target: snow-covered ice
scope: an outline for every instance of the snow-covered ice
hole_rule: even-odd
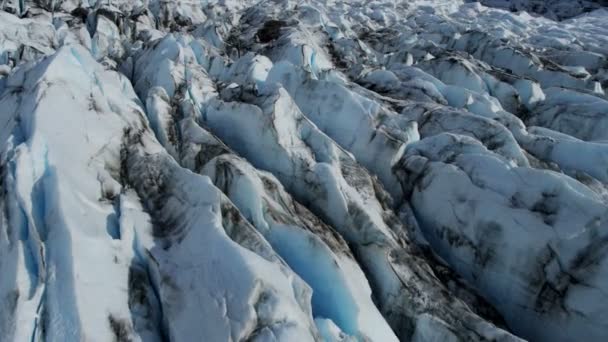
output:
[[[81,1],[0,0],[0,341],[521,341],[604,341],[608,336],[608,5],[605,0],[485,0],[343,1],[339,0]]]

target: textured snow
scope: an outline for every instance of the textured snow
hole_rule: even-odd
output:
[[[267,334],[283,339],[315,340],[317,333],[312,320],[309,287],[290,270],[246,221],[240,220],[239,233],[229,237],[222,223],[222,212],[231,205],[222,206],[221,194],[206,177],[198,176],[178,166],[158,143],[152,140],[137,97],[125,77],[103,69],[83,47],[67,46],[36,66],[19,70],[7,80],[7,90],[19,86],[23,89],[2,97],[2,107],[21,114],[17,123],[14,116],[8,123],[13,127],[9,141],[21,140],[11,155],[9,182],[16,206],[8,212],[16,231],[2,253],[15,253],[15,260],[24,264],[15,275],[14,284],[3,288],[3,296],[16,296],[12,311],[14,326],[4,335],[15,340],[39,339],[60,340],[111,340],[118,328],[125,337],[136,338],[129,309],[134,300],[131,286],[146,286],[131,283],[133,263],[142,263],[162,310],[158,322],[145,322],[172,340],[187,340],[193,336],[211,340],[233,340]],[[137,195],[121,192],[129,183],[136,190],[150,216],[139,205]],[[125,151],[124,132],[131,132],[133,139]],[[97,297],[101,292],[108,296],[101,302]],[[217,268],[231,270],[218,274]],[[91,132],[86,125],[96,126]],[[79,133],[66,135],[66,130]]]
[[[213,159],[205,167],[204,171],[234,202],[248,220],[252,222],[294,271],[300,275],[313,289],[312,308],[316,319],[330,319],[342,332],[360,339],[369,339],[381,341],[393,341],[397,340],[371,300],[371,291],[363,273],[354,259],[345,241],[336,233],[301,205],[295,202],[285,191],[279,181],[270,174],[257,171],[245,161],[231,155],[225,155]]]
[[[0,341],[427,341],[604,341],[608,335],[608,100],[608,10],[605,1],[466,0],[366,1],[311,0],[213,1],[52,1],[4,0],[0,6]]]

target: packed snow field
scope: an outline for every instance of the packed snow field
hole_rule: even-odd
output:
[[[608,11],[606,1],[512,1],[418,0],[414,1],[262,0],[105,0],[4,0],[0,2],[0,341],[43,341],[152,341],[606,341],[608,337],[608,96]]]

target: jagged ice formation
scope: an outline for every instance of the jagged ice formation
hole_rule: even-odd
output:
[[[606,1],[470,1],[426,0],[404,1],[273,0],[147,1],[4,0],[0,2],[0,341],[605,341],[608,337],[608,96],[608,10]]]

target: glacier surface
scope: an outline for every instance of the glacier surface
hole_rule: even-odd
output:
[[[416,0],[412,1],[272,0],[147,1],[3,0],[0,5],[0,341],[260,341],[605,341],[608,337],[608,7],[607,1],[527,0]]]

